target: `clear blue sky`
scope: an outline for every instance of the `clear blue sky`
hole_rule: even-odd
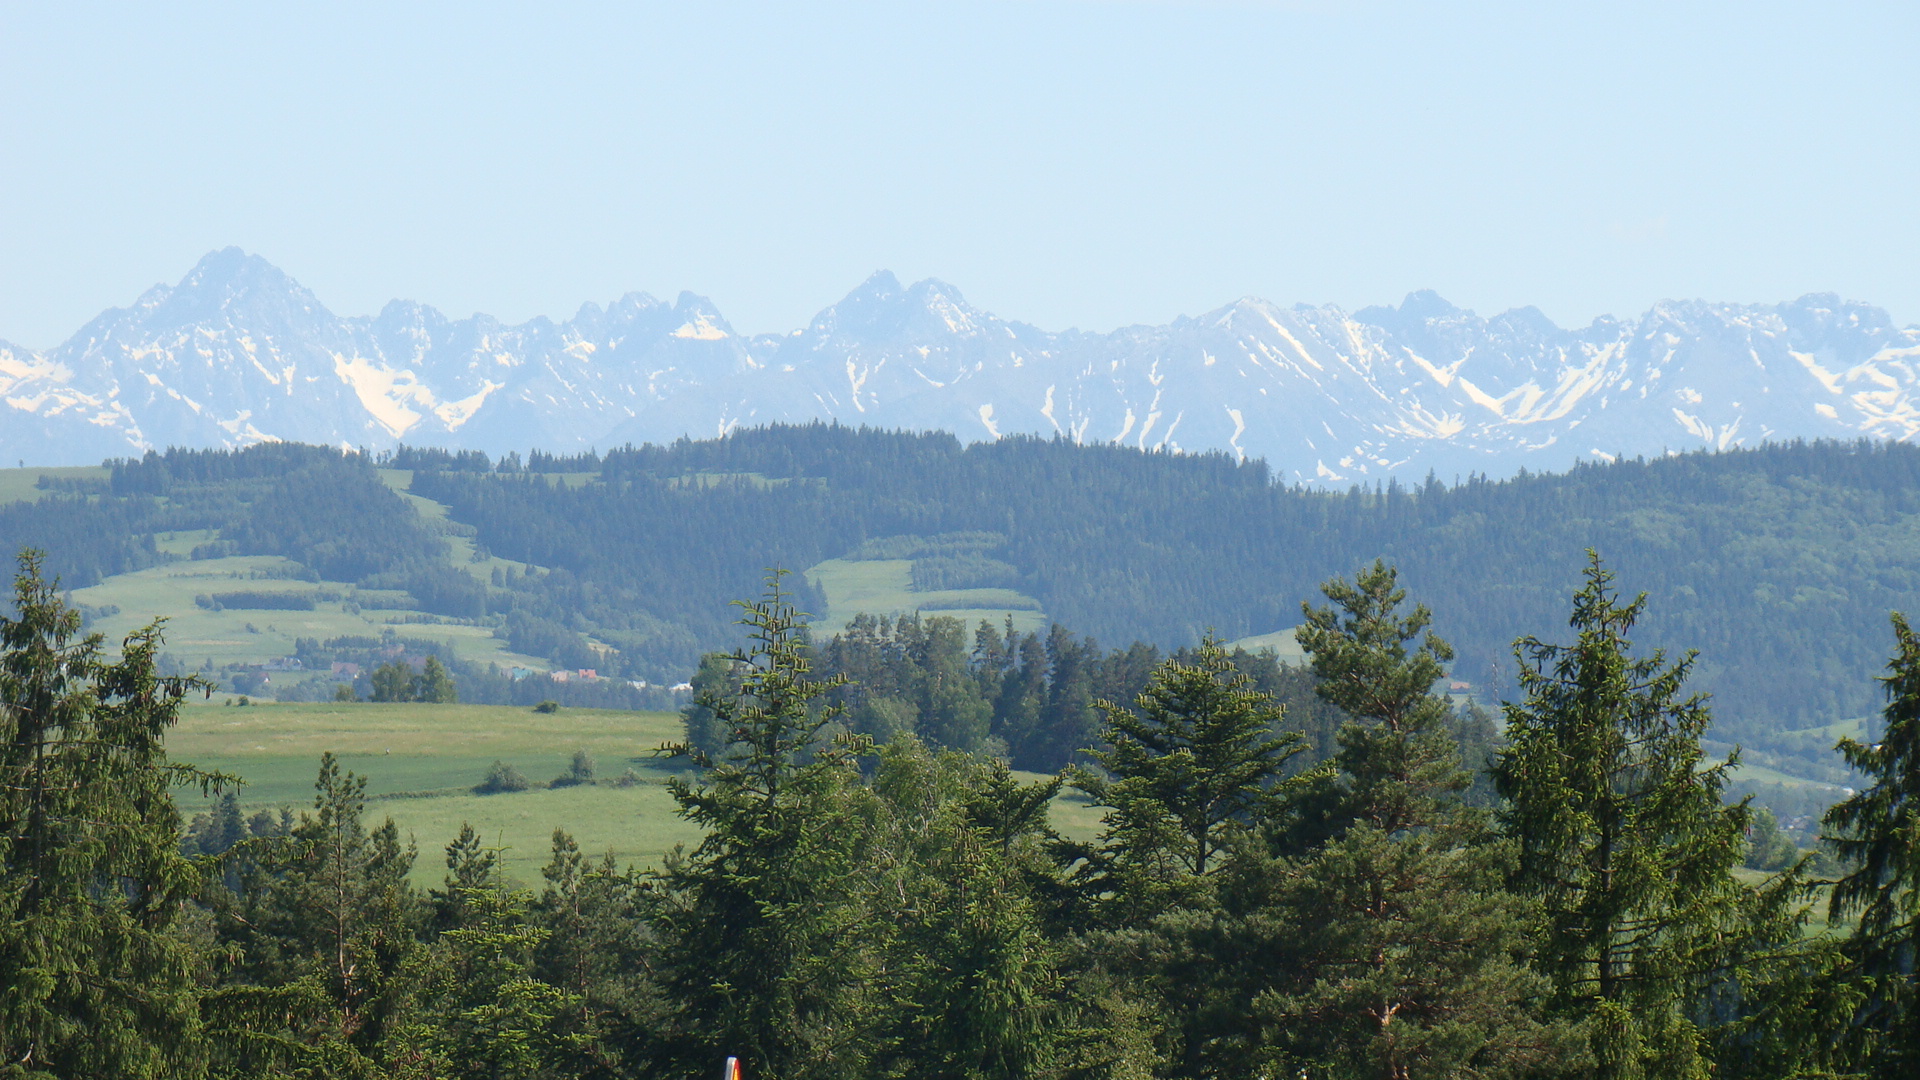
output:
[[[1052,329],[1163,321],[1251,294],[1282,302],[1379,303],[1426,286],[1483,313],[1533,303],[1564,324],[1638,311],[1662,296],[1765,302],[1825,290],[1885,305],[1901,323],[1920,320],[1920,3],[1353,3],[391,4],[84,5],[0,2],[0,338],[42,348],[218,247],[236,243],[277,263],[342,314],[370,313],[395,296],[516,321],[637,290],[709,294],[741,331],[791,329],[878,268],[948,280],[981,306]]]

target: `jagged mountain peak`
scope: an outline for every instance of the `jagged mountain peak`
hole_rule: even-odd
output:
[[[395,300],[374,316],[336,317],[296,281],[259,257],[232,247],[208,254],[176,285],[155,287],[133,307],[105,312],[68,342],[40,353],[0,344],[0,454],[52,463],[93,461],[168,445],[238,445],[270,438],[380,447],[398,441],[488,450],[569,449],[719,434],[743,425],[817,420],[951,431],[971,440],[1027,433],[1162,449],[1265,457],[1282,480],[1327,483],[1562,467],[1581,457],[1740,445],[1789,436],[1920,438],[1920,329],[1896,330],[1882,310],[1821,292],[1771,306],[1664,301],[1640,316],[1565,330],[1531,306],[1483,318],[1427,290],[1351,313],[1331,305],[1283,307],[1253,296],[1169,325],[1050,333],[974,308],[954,286],[930,277],[907,285],[882,269],[793,333],[738,337],[711,299],[684,291],[670,304],[642,292],[583,306],[564,323],[541,317],[510,326],[483,314],[455,320],[426,305]]]

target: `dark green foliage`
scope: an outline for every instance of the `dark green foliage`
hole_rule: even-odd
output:
[[[565,831],[555,830],[550,863],[541,871],[547,885],[535,909],[548,934],[536,950],[534,970],[540,979],[570,995],[575,1005],[565,1028],[575,1036],[568,1053],[554,1063],[557,1069],[581,1076],[637,1075],[652,1049],[664,1008],[647,967],[652,957],[652,899],[642,872],[617,866],[611,852],[598,861],[587,860]]]
[[[1581,551],[1597,545],[1650,590],[1656,606],[1642,632],[1706,649],[1694,679],[1720,701],[1724,737],[1743,741],[1753,761],[1844,784],[1819,727],[1873,708],[1865,663],[1880,614],[1920,600],[1920,449],[1897,444],[1798,444],[1581,467],[1567,474],[1327,492],[1277,488],[1261,464],[1021,438],[963,447],[952,437],[811,426],[739,431],[723,439],[627,449],[542,466],[598,475],[599,483],[557,484],[547,469],[483,471],[476,455],[409,449],[413,490],[452,506],[452,523],[424,523],[359,454],[274,444],[233,451],[174,452],[116,464],[111,497],[58,496],[0,508],[0,540],[42,543],[72,585],[165,560],[152,537],[176,529],[219,529],[204,555],[269,551],[302,561],[306,571],[409,593],[411,604],[454,617],[503,618],[510,646],[565,666],[672,685],[727,638],[723,607],[768,565],[805,566],[858,551],[911,559],[921,588],[1014,583],[1063,624],[1108,640],[1190,646],[1207,624],[1232,637],[1284,628],[1318,581],[1359,561],[1387,555],[1422,583],[1460,652],[1456,674],[1488,702],[1513,690],[1504,655],[1514,636],[1549,632]],[[440,528],[471,533],[479,548],[534,566],[503,569],[490,586],[452,564]],[[1085,745],[1098,720],[1088,710],[1032,747],[1005,740],[1023,762],[1062,762]],[[807,582],[794,583],[803,605],[822,606]],[[738,522],[769,520],[781,529],[740,529]]]
[[[7,1075],[27,1077],[177,1077],[200,1072],[205,1054],[197,997],[199,961],[186,935],[183,906],[201,882],[202,872],[182,854],[180,822],[168,790],[176,783],[208,784],[215,778],[169,762],[161,743],[193,681],[160,677],[154,667],[161,639],[157,623],[128,638],[118,661],[109,658],[98,635],[79,637],[80,616],[60,602],[56,583],[43,579],[41,556],[31,551],[20,556],[13,615],[0,619],[0,1064]]]
[[[682,814],[707,832],[693,853],[668,865],[659,882],[665,893],[657,925],[662,945],[661,986],[671,1011],[662,1052],[674,1071],[693,1074],[732,1054],[740,1057],[751,1074],[804,1080],[844,1075],[861,1067],[871,1050],[856,1022],[870,989],[870,954],[856,929],[862,922],[858,829],[852,794],[859,780],[853,757],[866,747],[862,740],[823,737],[836,714],[821,701],[835,683],[810,677],[803,623],[776,575],[769,577],[763,600],[741,604],[751,648],[732,656],[741,673],[737,691],[711,693],[701,700],[733,738],[696,785],[675,779],[670,788]]]
[[[581,1048],[582,1040],[573,1022],[581,1002],[578,997],[538,977],[535,958],[551,934],[531,916],[532,896],[501,881],[496,853],[483,849],[470,828],[463,827],[462,836],[448,847],[448,872],[443,890],[435,893],[438,931],[417,1002],[418,1016],[396,1039],[406,1047],[411,1067],[428,1075],[485,1080],[537,1080],[568,1075],[560,1069]]]
[[[312,597],[302,594],[279,592],[237,591],[215,593],[208,597],[207,607],[217,610],[227,609],[312,611],[316,607]]]
[[[1256,1006],[1284,1036],[1273,1046],[1272,1061],[1285,1069],[1340,1076],[1525,1076],[1572,1072],[1580,1057],[1576,1030],[1540,1019],[1536,1009],[1548,986],[1523,958],[1536,911],[1505,888],[1513,851],[1492,833],[1485,815],[1466,806],[1460,796],[1470,786],[1451,728],[1454,712],[1434,693],[1452,649],[1429,630],[1431,615],[1422,605],[1401,614],[1406,595],[1393,570],[1378,562],[1351,581],[1336,578],[1322,587],[1330,605],[1307,609],[1299,639],[1310,655],[1321,695],[1352,717],[1339,731],[1338,786],[1311,794],[1315,811],[1297,825],[1307,833],[1279,846],[1307,852],[1260,869],[1279,917],[1257,927],[1278,940],[1267,949],[1286,957],[1287,972]]]
[[[1191,662],[1163,661],[1134,703],[1137,712],[1106,700],[1096,704],[1106,717],[1101,749],[1092,754],[1105,774],[1082,770],[1076,783],[1096,805],[1106,807],[1103,835],[1089,871],[1099,893],[1126,907],[1118,922],[1136,922],[1168,908],[1194,902],[1189,893],[1205,881],[1234,837],[1277,809],[1277,788],[1290,758],[1302,750],[1303,737],[1291,732],[1277,736],[1284,713],[1272,698],[1254,689],[1214,638],[1208,636]]]
[[[1600,1077],[1698,1077],[1712,1070],[1698,1011],[1709,985],[1727,959],[1746,893],[1730,872],[1743,859],[1749,812],[1744,804],[1722,805],[1728,764],[1707,765],[1698,743],[1710,720],[1703,697],[1682,697],[1693,655],[1670,663],[1661,651],[1633,658],[1629,637],[1646,603],[1645,595],[1622,605],[1598,556],[1590,556],[1584,587],[1574,597],[1569,646],[1524,639],[1517,647],[1524,701],[1506,706],[1509,744],[1496,766],[1504,827],[1519,842],[1518,886],[1543,904],[1546,929],[1537,964],[1553,981],[1561,1009],[1590,1018],[1590,1041]]]
[[[1848,763],[1868,780],[1864,789],[1832,808],[1826,818],[1829,840],[1846,871],[1831,891],[1831,912],[1835,919],[1857,918],[1850,946],[1857,964],[1869,981],[1869,994],[1860,1020],[1867,1061],[1876,1077],[1910,1076],[1920,1065],[1920,994],[1916,994],[1916,964],[1920,941],[1920,642],[1902,614],[1892,615],[1897,650],[1882,681],[1887,699],[1882,737],[1871,746],[1848,738],[1837,747]]]
[[[550,699],[544,699],[533,707],[533,712],[544,714],[550,714],[557,713],[561,707],[558,703]]]
[[[496,760],[480,783],[473,788],[474,792],[481,795],[527,791],[532,785],[526,776],[513,766]]]
[[[594,783],[595,773],[595,762],[592,756],[584,750],[574,752],[567,771],[554,779],[548,786],[552,788],[561,788]]]
[[[370,673],[371,700],[378,702],[454,703],[458,701],[458,694],[451,674],[436,656],[428,655],[422,663],[422,669],[417,673],[405,662],[397,661],[379,666]]]
[[[882,1075],[1029,1078],[1055,1075],[1066,1050],[1062,1021],[1061,947],[1044,931],[1045,886],[1057,883],[1045,852],[1047,804],[1061,784],[1021,785],[1002,764],[985,762],[951,751],[933,753],[909,735],[883,748],[871,785],[870,862],[875,868],[865,901],[876,910],[893,910],[893,931],[882,944],[885,986],[893,1007],[875,1015]],[[907,904],[890,903],[893,896],[911,897]]]
[[[390,819],[370,831],[364,826],[365,778],[344,772],[329,753],[321,761],[313,810],[301,814],[288,832],[247,850],[237,897],[216,896],[213,910],[221,960],[209,1006],[221,1055],[215,1063],[222,1074],[244,1076],[272,1070],[308,1070],[320,1076],[370,1076],[397,1051],[392,1043],[417,990],[424,908],[406,879],[415,857]]]

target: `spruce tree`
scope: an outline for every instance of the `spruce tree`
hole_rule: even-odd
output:
[[[1288,760],[1305,748],[1299,733],[1277,731],[1284,711],[1235,667],[1218,640],[1209,633],[1189,663],[1171,659],[1161,663],[1130,709],[1110,701],[1096,702],[1106,719],[1101,748],[1090,753],[1107,775],[1081,769],[1074,783],[1098,806],[1105,807],[1102,836],[1080,874],[1111,925],[1137,924],[1180,905],[1206,901],[1207,882],[1235,832],[1252,827],[1274,804]]]
[[[267,1067],[359,1074],[375,1070],[400,1051],[392,1038],[414,1003],[422,952],[423,905],[407,879],[415,856],[390,818],[370,831],[364,824],[366,780],[344,770],[329,752],[321,757],[312,812],[303,812],[285,835],[258,842],[243,864],[240,896],[216,908],[216,924],[225,956],[215,1003],[224,1055],[223,1070],[240,1076]]]
[[[1401,614],[1406,597],[1394,570],[1378,561],[1350,582],[1336,578],[1322,587],[1331,605],[1306,608],[1299,639],[1311,658],[1320,694],[1352,717],[1339,732],[1339,785],[1321,803],[1330,810],[1317,825],[1333,835],[1308,853],[1275,864],[1269,901],[1280,918],[1263,923],[1288,974],[1258,1002],[1273,1034],[1273,1064],[1343,1077],[1512,1076],[1554,1073],[1571,1057],[1568,1030],[1537,1016],[1548,986],[1523,960],[1532,909],[1504,887],[1512,852],[1489,833],[1488,820],[1460,798],[1472,780],[1461,766],[1448,703],[1433,692],[1453,652],[1430,628],[1431,615],[1423,605]]]
[[[1044,935],[1035,886],[1052,879],[1043,843],[1049,835],[1045,809],[1059,782],[1023,785],[999,762],[984,762],[957,752],[933,753],[910,735],[883,747],[873,780],[872,838],[868,859],[876,879],[876,895],[893,898],[885,980],[890,1006],[874,1018],[883,1033],[882,1071],[889,1075],[1018,1078],[1051,1075],[1058,1062],[1058,946]]]
[[[1731,873],[1743,858],[1748,809],[1722,803],[1728,771],[1738,759],[1708,765],[1699,744],[1711,718],[1703,696],[1683,696],[1693,654],[1670,662],[1663,651],[1632,657],[1629,635],[1645,608],[1645,596],[1623,605],[1597,555],[1591,555],[1583,586],[1575,596],[1570,623],[1576,640],[1564,646],[1524,637],[1517,645],[1524,701],[1505,706],[1509,747],[1498,755],[1495,780],[1506,803],[1499,819],[1520,850],[1515,883],[1544,905],[1545,931],[1535,964],[1553,980],[1557,1002],[1568,1014],[1591,1016],[1590,1041],[1597,1077],[1703,1077],[1711,1070],[1699,1009],[1709,985],[1724,973],[1750,895]]]
[[[1075,944],[1082,979],[1112,972],[1119,980],[1084,1004],[1098,1017],[1152,1016],[1152,1041],[1171,1076],[1225,1075],[1253,1064],[1246,1054],[1257,1039],[1247,1008],[1256,988],[1231,952],[1239,946],[1220,927],[1220,888],[1231,879],[1232,857],[1284,801],[1286,763],[1305,748],[1299,733],[1278,731],[1284,710],[1236,667],[1210,633],[1188,659],[1170,658],[1157,666],[1130,711],[1108,700],[1098,703],[1107,720],[1102,747],[1091,753],[1107,775],[1080,770],[1074,783],[1105,811],[1097,845],[1057,844],[1061,855],[1082,860],[1073,873],[1081,913],[1069,919],[1093,931]],[[1102,1022],[1095,1040],[1113,1035]]]
[[[211,784],[217,777],[168,761],[161,741],[196,680],[161,677],[156,670],[162,625],[154,623],[125,639],[119,660],[108,658],[100,635],[80,636],[80,614],[60,601],[57,584],[43,579],[41,554],[29,551],[19,557],[13,616],[0,618],[0,1064],[0,1072],[23,1077],[191,1077],[205,1068],[197,979],[202,962],[182,924],[184,905],[206,876],[181,851],[181,824],[169,791],[177,783]]]
[[[858,853],[862,828],[854,806],[860,778],[854,758],[868,746],[857,737],[829,737],[838,713],[821,700],[838,682],[811,677],[803,614],[794,607],[775,572],[761,601],[740,603],[751,646],[732,657],[740,679],[733,693],[710,692],[700,700],[730,738],[696,784],[676,778],[669,787],[682,815],[706,831],[693,853],[670,861],[657,880],[663,895],[656,920],[662,993],[669,1006],[660,1067],[686,1075],[705,1074],[729,1056],[739,1057],[750,1076],[800,1080],[843,1076],[858,1071],[871,1049],[863,1017],[872,950],[858,929],[867,919]]]
[[[541,1080],[569,1075],[584,1041],[575,1020],[580,998],[538,977],[535,957],[551,933],[530,916],[532,896],[502,881],[497,850],[482,847],[470,827],[463,827],[461,837],[447,847],[447,873],[442,891],[435,893],[445,922],[433,944],[428,974],[419,996],[418,1016],[402,1032],[412,1070],[429,1076],[483,1080]]]
[[[1916,950],[1920,943],[1920,642],[1901,613],[1891,615],[1897,650],[1882,680],[1887,698],[1882,737],[1872,745],[1845,738],[1837,747],[1849,765],[1867,778],[1866,787],[1830,809],[1825,818],[1828,839],[1846,870],[1831,892],[1830,917],[1835,923],[1857,917],[1848,951],[1866,981],[1867,996],[1857,1022],[1864,1044],[1864,1059],[1875,1077],[1909,1077],[1920,1069],[1920,995],[1917,991]]]
[[[583,1077],[624,1076],[637,1073],[658,1030],[665,1007],[648,966],[653,958],[651,928],[652,895],[643,872],[618,866],[611,851],[597,861],[584,858],[575,840],[561,829],[553,834],[551,859],[541,873],[547,884],[535,910],[547,934],[536,955],[535,974],[572,996],[578,1007],[568,1029],[577,1035],[573,1070]]]

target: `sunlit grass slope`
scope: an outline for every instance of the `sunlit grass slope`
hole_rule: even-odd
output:
[[[436,881],[442,870],[442,850],[466,821],[505,849],[508,866],[520,879],[536,883],[555,827],[567,828],[589,853],[614,852],[623,863],[654,864],[677,843],[696,841],[697,832],[675,815],[663,782],[684,765],[653,758],[652,750],[681,736],[676,714],[574,709],[545,714],[510,706],[333,703],[189,706],[167,742],[171,757],[245,778],[239,797],[245,809],[310,806],[321,753],[333,752],[345,768],[367,778],[373,821],[390,815],[422,850],[415,877]],[[577,749],[594,755],[602,784],[482,796],[470,793],[496,759],[512,765],[539,785],[563,773]],[[643,782],[624,788],[609,783],[631,767]],[[197,793],[182,801],[198,809]]]
[[[832,559],[818,564],[807,571],[807,577],[823,590],[830,606],[818,621],[832,633],[841,630],[859,613],[896,615],[916,612],[958,618],[970,627],[983,620],[1000,627],[1010,615],[1020,632],[1044,631],[1048,619],[1037,600],[1012,589],[995,588],[918,592],[911,589],[912,560],[856,560]]]
[[[683,735],[676,713],[567,709],[546,715],[513,706],[354,703],[229,705],[195,703],[184,710],[180,724],[167,737],[169,754],[176,760],[238,775],[248,782],[238,795],[244,810],[311,807],[317,765],[323,752],[335,753],[344,768],[367,778],[372,823],[390,816],[420,850],[414,877],[425,884],[440,880],[444,847],[467,822],[504,849],[507,868],[523,882],[537,885],[555,827],[567,829],[587,853],[613,852],[622,864],[655,865],[676,845],[697,843],[699,832],[676,814],[664,782],[688,766],[655,756],[653,750]],[[560,775],[579,749],[596,758],[598,784],[480,796],[471,791],[496,760],[512,765],[539,786]],[[1071,794],[1055,801],[1054,825],[1074,837],[1089,837],[1098,829],[1097,813]],[[183,810],[190,815],[205,806],[196,792],[181,795]],[[622,788],[611,783],[630,768],[641,782]]]

